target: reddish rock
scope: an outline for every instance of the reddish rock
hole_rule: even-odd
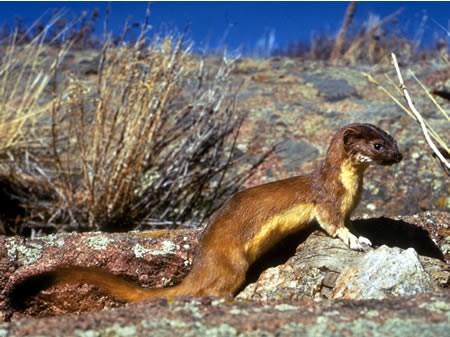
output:
[[[124,305],[105,295],[96,288],[86,285],[53,287],[41,292],[27,303],[25,310],[15,310],[6,299],[7,294],[17,282],[60,265],[75,265],[101,268],[146,286],[153,287],[166,286],[177,282],[187,273],[200,232],[185,230],[142,233],[135,232],[118,234],[92,233],[54,235],[40,239],[0,238],[0,257],[4,262],[2,266],[2,319],[12,318],[16,320],[24,316],[40,316],[59,315],[71,312],[92,311]],[[237,300],[244,299],[258,307],[262,304],[280,300],[290,304],[297,301],[311,299],[331,299],[337,278],[345,269],[357,264],[368,252],[351,251],[338,239],[331,238],[312,226],[309,231],[301,232],[286,239],[261,258],[249,271],[247,287],[238,295]],[[433,290],[447,294],[450,281],[450,270],[439,247],[445,248],[446,229],[450,222],[450,214],[434,212],[395,219],[384,218],[360,219],[353,222],[356,231],[370,239],[375,246],[369,252],[382,245],[404,249],[411,247],[419,254],[420,263],[432,282]],[[23,324],[40,325],[41,321],[21,320]],[[217,310],[230,316],[227,306],[219,306]],[[164,309],[166,301],[153,301],[151,307],[156,303]],[[147,308],[143,303],[143,307],[130,305],[126,308]],[[314,306],[313,302],[305,301],[303,305]],[[433,229],[434,233],[428,234],[427,228]],[[196,298],[195,303],[204,301]]]
[[[134,232],[123,234],[93,233],[51,235],[46,237],[34,239],[25,239],[17,237],[8,238],[0,237],[0,258],[2,262],[0,273],[2,282],[0,286],[0,308],[4,319],[11,310],[6,300],[6,295],[16,283],[30,276],[51,270],[57,266],[69,265],[100,268],[106,270],[147,287],[158,287],[170,285],[179,282],[184,276],[189,268],[197,242],[198,231],[178,230],[174,231]],[[117,306],[121,303],[105,295],[92,286],[84,285],[68,285],[49,288],[34,298],[25,312],[29,314],[52,315],[67,312],[76,312],[90,310],[98,310],[105,307]]]
[[[40,336],[163,336],[167,337],[192,336],[249,336],[285,337],[298,336],[324,337],[341,336],[381,336],[385,337],[416,336],[440,337],[447,336],[450,330],[450,296],[446,294],[424,294],[414,297],[364,301],[326,301],[316,302],[312,300],[293,301],[289,303],[277,302],[264,303],[241,302],[227,302],[210,299],[187,299],[168,302],[164,301],[151,301],[133,304],[120,308],[109,309],[98,312],[37,319],[23,318],[0,326],[0,335],[9,337]]]

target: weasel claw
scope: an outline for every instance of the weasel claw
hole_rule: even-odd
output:
[[[363,250],[363,246],[361,242],[357,239],[359,238],[354,237],[349,240],[350,241],[349,248],[353,250]]]
[[[363,245],[372,246],[372,245],[371,241],[367,238],[362,236],[359,236],[358,239],[359,243],[361,243]]]
[[[370,242],[369,240],[362,237],[362,241],[360,240],[354,235],[346,228],[339,228],[336,233],[339,238],[347,245],[348,245],[350,249],[355,250],[363,250],[363,244],[367,242],[371,243]]]

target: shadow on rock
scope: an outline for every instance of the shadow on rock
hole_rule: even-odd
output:
[[[256,281],[264,270],[286,263],[288,259],[294,255],[298,246],[307,239],[312,232],[319,229],[318,225],[315,224],[311,226],[287,237],[279,242],[273,247],[259,258],[250,268],[247,273],[246,281],[242,289],[247,285]]]
[[[18,282],[7,291],[9,305],[15,310],[19,311],[23,311],[30,305],[29,301],[35,296],[43,290],[48,288],[56,282],[56,279],[51,272],[45,272],[40,274],[34,275],[27,278]]]
[[[420,255],[438,259],[444,261],[444,255],[433,241],[426,230],[414,224],[400,220],[396,220],[384,217],[379,218],[363,219],[356,220],[352,222],[352,226],[355,232],[371,240],[373,246],[377,246],[386,245],[392,247],[398,247],[403,249],[412,248]]]
[[[445,262],[444,255],[433,241],[426,230],[417,225],[400,220],[396,220],[384,217],[379,218],[352,220],[352,231],[356,234],[366,237],[371,241],[374,247],[385,245],[391,247],[398,247],[402,249],[413,248],[420,255],[438,259]],[[247,274],[247,278],[243,288],[247,285],[256,281],[264,270],[286,263],[288,259],[294,255],[298,246],[307,239],[312,232],[319,229],[318,225],[316,224],[287,237],[278,243],[271,249],[262,256],[252,265]]]

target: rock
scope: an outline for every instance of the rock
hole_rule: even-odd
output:
[[[325,101],[334,102],[339,101],[352,96],[356,95],[356,90],[344,79],[335,79],[324,76],[310,75],[304,75],[303,78],[306,82],[312,82],[319,92],[319,94]]]
[[[307,298],[324,299],[332,299],[338,277],[348,269],[361,268],[362,275],[369,274],[373,267],[369,264],[359,268],[361,262],[367,256],[377,252],[380,248],[367,252],[354,251],[347,248],[340,240],[331,238],[321,231],[315,231],[311,233],[300,233],[282,242],[260,260],[269,261],[261,266],[256,266],[250,272],[249,283],[237,297],[239,299],[264,301],[269,300],[295,300]],[[426,279],[431,279],[431,289],[446,289],[450,284],[450,267],[444,260],[444,256],[435,241],[444,245],[443,235],[446,231],[444,224],[450,224],[450,213],[444,213],[434,212],[405,217],[396,220],[384,218],[362,219],[353,222],[353,226],[356,231],[371,240],[375,247],[385,245],[402,248],[384,248],[379,251],[388,250],[390,258],[394,261],[399,253],[408,251],[407,257],[414,251],[420,253],[418,265],[422,265],[420,274]],[[420,291],[429,291],[429,283],[416,280],[417,284],[412,287]],[[432,238],[424,228],[435,231]],[[395,283],[396,273],[388,281]],[[366,299],[372,298],[366,292],[362,295]],[[441,234],[437,234],[437,228],[441,228]],[[280,258],[281,252],[286,254],[284,258]],[[383,260],[380,260],[380,266],[388,267],[383,265]],[[274,255],[278,257],[273,259]]]
[[[246,83],[240,92],[239,106],[242,111],[249,114],[242,133],[248,140],[254,135],[261,136],[263,144],[267,147],[277,143],[284,138],[301,140],[316,149],[319,155],[305,157],[294,155],[280,156],[274,159],[280,169],[273,172],[273,180],[285,178],[293,173],[292,168],[297,168],[294,174],[306,174],[324,157],[332,133],[340,126],[353,122],[366,122],[376,124],[389,132],[395,137],[404,156],[403,160],[400,164],[389,167],[370,167],[365,178],[364,195],[354,215],[361,217],[376,217],[385,216],[394,217],[400,214],[414,214],[423,210],[450,211],[450,204],[441,200],[449,195],[450,181],[438,162],[432,156],[431,151],[424,139],[416,122],[403,111],[397,104],[375,85],[369,82],[363,73],[370,73],[402,103],[403,99],[395,89],[396,85],[386,80],[386,75],[396,79],[395,71],[392,66],[374,66],[336,67],[318,62],[309,62],[302,60],[279,59],[273,61],[274,69],[264,68],[264,76],[269,79],[262,83],[253,78],[251,72],[245,74],[237,73],[236,77]],[[439,112],[429,99],[427,95],[414,80],[408,81],[410,77],[405,70],[404,76],[408,87],[418,109],[427,116],[427,121],[440,136],[445,143],[449,143],[448,122],[444,115]],[[425,63],[417,64],[414,70],[418,75],[422,74],[431,80],[427,86],[432,89],[435,83],[448,82],[448,65],[444,65],[444,72],[436,71],[436,66]],[[258,179],[252,179],[248,185],[267,182],[262,174]],[[282,123],[272,123],[268,118],[272,115],[277,115]],[[437,97],[443,108],[449,104]],[[297,77],[298,82],[283,79]],[[249,153],[258,150],[262,147],[254,147]],[[378,206],[374,208],[367,207],[369,204]],[[246,63],[258,63],[254,59]],[[261,128],[261,123],[266,124],[266,128]],[[260,65],[268,65],[264,60]],[[414,152],[419,157],[413,158]],[[261,70],[254,69],[259,74]],[[369,184],[374,187],[369,189]]]
[[[236,298],[248,300],[295,300],[307,298],[326,298],[329,292],[334,286],[333,278],[335,280],[344,267],[354,262],[353,261],[363,253],[347,249],[343,243],[339,240],[330,238],[325,234],[320,231],[316,231],[308,236],[307,240],[303,242],[295,240],[291,243],[280,243],[280,245],[274,248],[273,252],[283,250],[288,252],[291,244],[294,246],[295,255],[288,257],[284,263],[264,269],[261,274],[240,293]],[[266,257],[269,261],[271,257]]]
[[[286,169],[290,172],[296,172],[303,162],[312,159],[318,155],[318,150],[312,145],[307,142],[303,141],[299,141],[289,138],[280,144],[277,151],[286,164]]]
[[[164,230],[158,231],[119,233],[105,233],[59,234],[33,239],[25,239],[17,237],[5,238],[0,235],[0,320],[9,316],[13,311],[7,300],[7,295],[17,282],[27,279],[27,277],[51,270],[57,266],[70,265],[101,268],[148,287],[156,287],[167,286],[177,282],[182,279],[189,269],[195,249],[199,232],[195,230],[177,230],[171,231]],[[114,299],[106,296],[93,286],[72,285],[53,287],[40,293],[28,303],[25,313],[32,315],[50,315],[65,312],[73,312],[98,310],[107,307],[112,307],[122,304]]]
[[[89,76],[90,75],[97,75],[98,73],[98,69],[100,61],[100,57],[96,57],[92,59],[84,59],[79,62],[78,66],[78,70],[79,70],[81,74]]]
[[[425,256],[436,257],[445,261],[450,265],[450,251],[447,247],[449,240],[450,216],[450,212],[428,211],[422,213],[398,217],[397,220],[387,221],[390,228],[396,227],[400,229],[392,231],[391,246],[398,246],[402,248],[407,248],[412,246],[400,243],[402,232],[407,234],[410,239],[409,245],[413,241],[418,242],[414,247],[420,256]],[[390,232],[383,229],[379,231],[386,233],[381,239],[380,244],[389,240],[388,236]],[[417,230],[413,231],[407,228],[408,224],[414,224]],[[427,240],[424,236],[425,233],[431,240]],[[371,227],[377,224],[373,223]]]
[[[212,299],[190,299],[171,301],[150,301],[128,305],[127,307],[104,310],[99,312],[34,319],[25,318],[15,320],[0,326],[0,336],[16,337],[47,336],[157,336],[170,337],[174,336],[255,337],[259,336],[270,337],[280,337],[303,336],[309,337],[356,336],[391,337],[416,336],[439,337],[448,336],[450,331],[450,294],[425,294],[414,297],[403,297],[386,300],[354,301],[346,301],[340,300],[315,302],[311,300],[295,301],[289,303],[281,302],[262,303],[240,302],[228,302]]]
[[[367,100],[361,100],[357,102],[364,108],[360,111],[354,111],[354,117],[362,121],[369,120],[375,116],[382,118],[386,120],[394,120],[399,118],[403,115],[403,111],[394,103],[386,103],[374,102]]]
[[[220,321],[222,316],[231,317],[244,307],[257,311],[257,308],[272,308],[274,303],[281,305],[277,310],[268,312],[268,319],[278,319],[278,309],[289,310],[301,303],[300,316],[311,310],[316,313],[329,306],[341,307],[332,301],[346,284],[359,285],[354,279],[346,276],[349,269],[361,270],[360,275],[370,277],[372,269],[389,277],[389,284],[399,284],[396,269],[389,268],[390,263],[400,259],[403,268],[423,276],[421,281],[401,283],[402,287],[383,293],[388,297],[376,305],[390,311],[389,305],[399,307],[406,297],[402,294],[417,293],[411,300],[411,304],[422,296],[419,292],[432,290],[434,294],[443,293],[447,302],[450,273],[449,265],[443,261],[444,257],[426,230],[414,224],[425,224],[436,229],[436,224],[449,224],[450,213],[428,213],[401,218],[410,221],[387,219],[360,219],[353,222],[354,230],[370,239],[376,247],[366,252],[350,250],[338,239],[332,238],[314,227],[290,236],[258,260],[248,273],[247,285],[237,297],[234,308],[226,305],[198,307],[197,314],[211,310],[209,318]],[[21,317],[59,315],[70,312],[95,311],[124,305],[89,285],[56,286],[41,292],[26,303],[25,309],[12,305],[7,300],[8,291],[18,282],[30,276],[63,264],[99,267],[145,286],[166,286],[177,282],[187,273],[196,245],[199,231],[176,230],[139,233],[135,232],[118,234],[90,233],[53,235],[32,240],[0,237],[0,279],[3,289],[1,295],[0,314],[4,320],[12,317],[16,323]],[[165,312],[169,306],[177,315],[169,317],[185,322],[190,329],[195,329],[180,315],[205,299],[196,299],[191,302],[178,301],[174,304],[163,301],[151,301],[136,307],[129,305],[117,314],[95,316],[112,321],[130,310],[129,320],[121,320],[126,325],[143,310],[149,313],[148,319],[154,319],[152,310]],[[52,320],[22,320],[21,327],[27,325],[32,329],[33,324],[57,324],[59,317]],[[359,315],[362,310],[368,310],[374,302],[367,302],[357,310],[358,302],[350,302],[351,315]],[[249,321],[255,329],[264,329],[261,322]],[[156,320],[152,325],[157,329],[164,329],[165,325]],[[366,291],[358,298],[372,298],[370,291]],[[242,322],[237,322],[233,329],[240,330]],[[395,271],[388,275],[385,268]],[[101,327],[95,323],[91,328],[96,329]],[[327,305],[315,303],[319,299]],[[389,248],[382,245],[387,245],[401,248]],[[400,295],[398,301],[394,299],[395,295]],[[85,319],[89,320],[92,316],[87,315]]]
[[[381,299],[392,296],[405,296],[412,295],[434,290],[430,277],[425,271],[421,264],[418,256],[414,249],[410,248],[403,250],[396,248],[390,248],[383,245],[377,249],[366,254],[355,265],[349,266],[341,273],[336,282],[332,297],[334,298],[357,299]]]

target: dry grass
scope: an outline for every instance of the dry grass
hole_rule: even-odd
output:
[[[0,152],[4,153],[8,150],[28,146],[36,140],[29,136],[33,126],[40,116],[48,113],[51,106],[50,98],[43,104],[42,100],[46,94],[46,89],[60,63],[61,59],[67,51],[67,47],[62,47],[58,52],[49,56],[44,41],[47,37],[44,30],[26,45],[17,44],[17,37],[12,34],[10,43],[5,46],[1,47],[2,51],[0,55]]]
[[[390,52],[394,52],[401,57],[403,63],[409,63],[425,59],[435,58],[440,53],[448,50],[448,40],[437,40],[433,50],[421,50],[420,46],[427,20],[426,16],[422,17],[422,21],[418,26],[414,39],[406,37],[399,26],[397,18],[402,13],[400,9],[384,17],[372,15],[363,23],[358,25],[354,22],[354,17],[358,7],[357,2],[350,2],[344,16],[342,25],[336,37],[329,35],[317,34],[313,36],[309,44],[300,42],[290,44],[286,50],[277,51],[277,55],[301,58],[311,60],[321,60],[337,64],[355,65],[364,64],[390,64]]]
[[[356,9],[356,1],[351,1],[347,7],[343,22],[339,31],[336,38],[335,43],[330,56],[330,61],[335,64],[340,61],[342,53],[348,32],[353,20]]]
[[[237,155],[236,146],[243,117],[235,108],[235,96],[237,87],[233,85],[230,75],[235,63],[225,60],[219,65],[210,65],[193,57],[182,39],[167,38],[156,40],[147,47],[142,39],[132,46],[115,47],[108,42],[103,46],[96,83],[66,73],[58,82],[61,74],[55,71],[54,84],[48,98],[44,98],[49,78],[30,93],[33,100],[25,111],[36,117],[27,134],[15,131],[20,135],[6,153],[13,153],[5,163],[10,174],[2,174],[2,184],[9,189],[10,202],[19,210],[5,226],[4,232],[26,233],[28,227],[47,231],[100,229],[117,231],[155,223],[180,223],[188,221],[199,223],[209,216],[229,195],[235,192],[269,153],[251,163],[245,155]],[[39,134],[39,146],[32,146],[26,142],[31,134]],[[40,64],[39,53],[28,54],[27,61]],[[236,164],[246,168],[237,171]],[[17,146],[22,138],[24,146]],[[8,95],[5,104],[11,104]]]
[[[379,82],[370,74],[362,73],[367,77],[368,81],[374,84],[388,96],[408,115],[418,123],[421,131],[427,143],[435,156],[439,161],[441,166],[448,175],[450,171],[449,161],[450,151],[450,147],[446,141],[446,137],[438,133],[424,117],[416,107],[414,103],[411,95],[404,82],[403,77],[397,59],[396,55],[392,52],[392,61],[395,69],[399,84],[397,86],[395,81],[385,74],[387,81],[390,85],[384,85]],[[435,108],[443,117],[445,122],[450,123],[450,118],[448,113],[431,94],[432,91],[421,82],[411,70],[407,72],[416,82],[421,89],[423,94],[429,99]],[[405,100],[404,104],[399,97],[401,97]]]
[[[0,209],[0,233],[13,232],[20,227],[18,216],[23,213],[25,206],[33,200],[42,203],[47,198],[39,192],[47,190],[46,186],[42,186],[40,181],[24,173],[23,168],[16,165],[16,158],[20,158],[24,162],[29,162],[31,151],[45,147],[39,127],[39,121],[49,116],[54,97],[49,94],[48,87],[64,56],[68,50],[67,46],[63,45],[57,50],[49,50],[45,42],[48,38],[47,32],[45,28],[25,44],[21,43],[17,32],[13,33],[7,42],[1,46],[0,63],[0,195],[2,202]]]

